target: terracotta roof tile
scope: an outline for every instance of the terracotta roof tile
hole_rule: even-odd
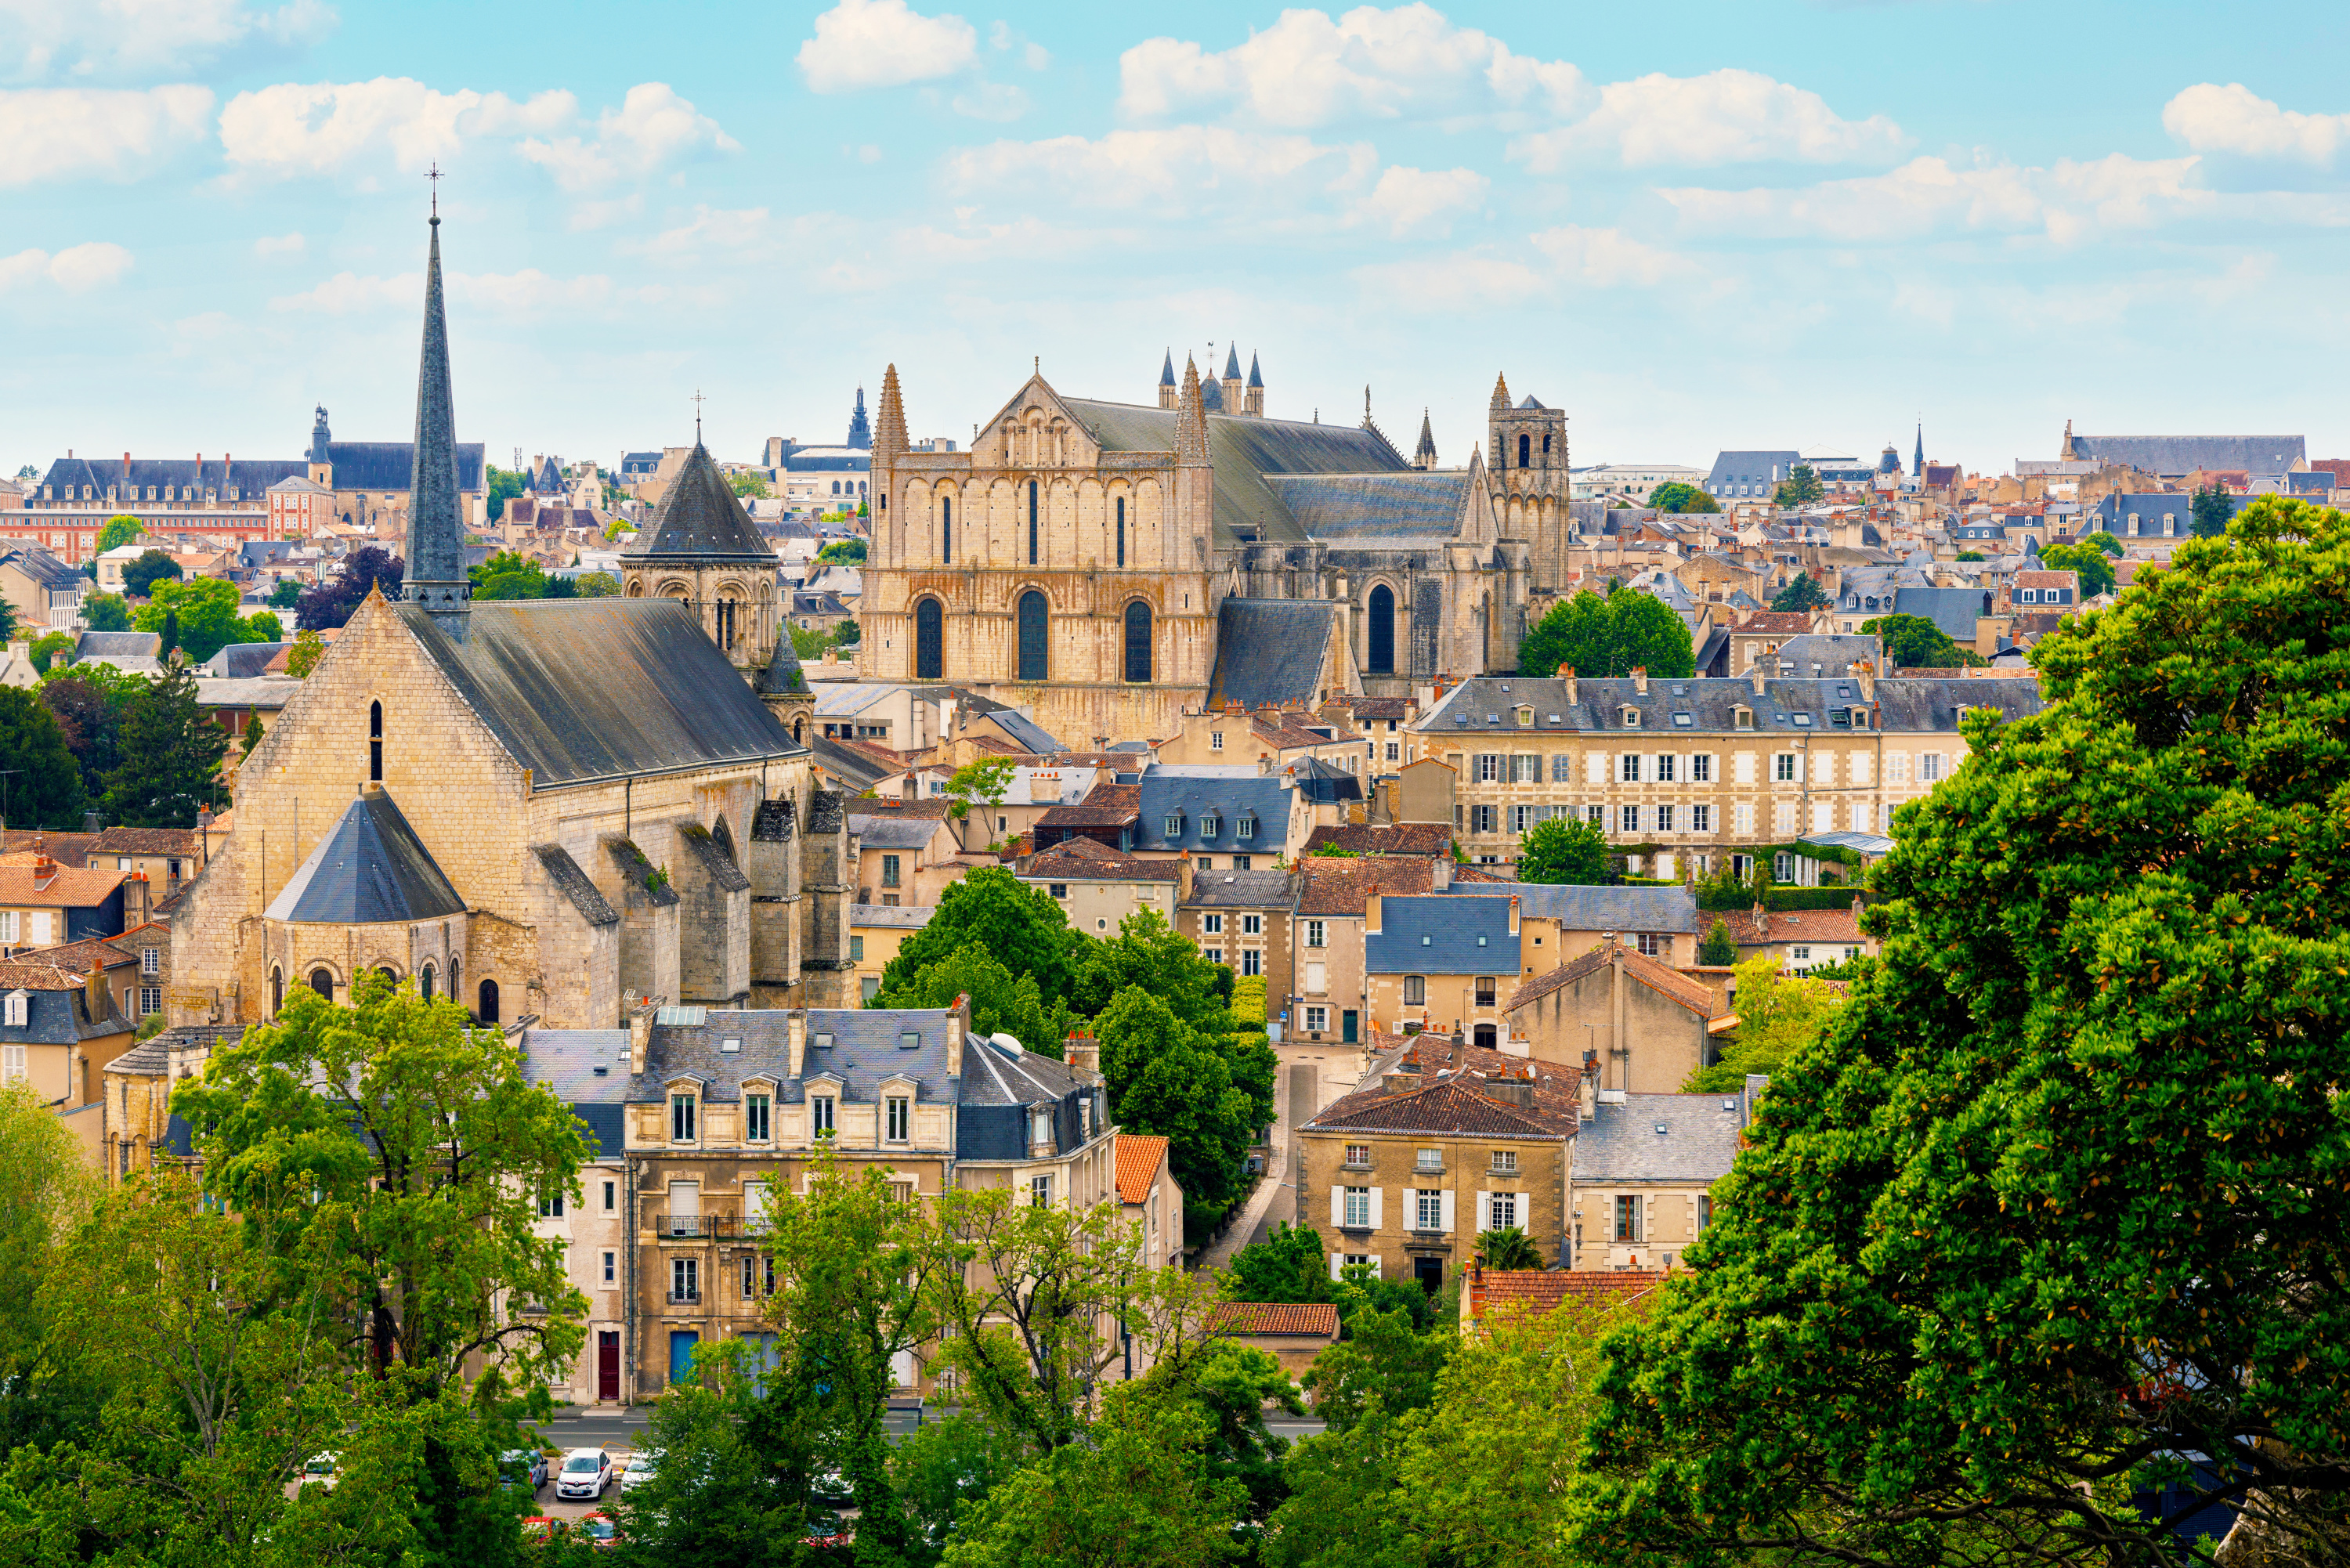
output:
[[[1432,857],[1449,854],[1452,830],[1443,824],[1410,823],[1379,826],[1318,826],[1313,831],[1305,847],[1307,854],[1327,844],[1357,855],[1402,855]]]
[[[1336,857],[1307,855],[1297,862],[1302,879],[1298,913],[1309,915],[1364,916],[1369,889],[1377,885],[1384,895],[1419,895],[1431,891],[1432,860],[1419,857]]]
[[[0,960],[0,990],[54,991],[79,990],[86,982],[87,975],[48,962],[15,960]]]
[[[1765,911],[1766,929],[1757,925],[1753,911],[1734,911],[1723,917],[1735,942],[1746,947],[1794,941],[1859,943],[1866,941],[1851,908],[1833,909]]]
[[[1130,1134],[1120,1131],[1116,1143],[1116,1180],[1121,1204],[1139,1204],[1146,1200],[1152,1182],[1167,1156],[1170,1141],[1167,1137]]]
[[[36,888],[35,867],[29,863],[0,864],[0,905],[38,908],[90,908],[100,904],[120,886],[126,873],[111,869],[90,869],[58,865],[43,886]]]
[[[1521,983],[1503,1010],[1508,1012],[1547,995],[1580,979],[1608,967],[1613,954],[1620,953],[1627,975],[1706,1019],[1714,1014],[1711,991],[1659,961],[1646,957],[1634,949],[1602,943],[1570,962]]]
[[[1350,1093],[1325,1108],[1307,1125],[1309,1129],[1471,1134],[1538,1139],[1573,1137],[1579,1123],[1579,1072],[1572,1068],[1506,1055],[1496,1050],[1452,1042],[1449,1037],[1425,1034],[1407,1039],[1382,1035],[1371,1034],[1375,1054],[1385,1049],[1388,1059],[1373,1063],[1378,1077],[1416,1067],[1425,1086],[1388,1095],[1381,1085]],[[1531,1074],[1534,1087],[1533,1106],[1508,1103],[1482,1092],[1504,1075],[1523,1081]]]
[[[1211,1313],[1210,1332],[1231,1335],[1300,1335],[1336,1338],[1339,1329],[1336,1305],[1329,1303],[1222,1303]]]
[[[1180,882],[1180,862],[1172,860],[1145,860],[1120,856],[1110,850],[1098,857],[1070,850],[1066,846],[1094,841],[1080,838],[1069,840],[1034,857],[1022,876],[1031,880],[1058,877],[1084,880],[1145,880],[1170,883]]]
[[[93,967],[109,967],[138,963],[138,953],[111,945],[118,939],[94,938],[46,948],[22,950],[16,955],[16,961],[48,965],[87,975]]]
[[[1657,1271],[1494,1271],[1479,1268],[1472,1270],[1469,1285],[1472,1317],[1481,1317],[1499,1306],[1547,1314],[1570,1298],[1585,1305],[1602,1306],[1635,1302],[1653,1292],[1667,1276]]]
[[[1081,803],[1055,805],[1037,819],[1036,827],[1115,826],[1139,819],[1140,785],[1097,782]]]
[[[105,828],[90,847],[93,854],[132,854],[195,857],[201,854],[201,836],[193,829],[130,827],[118,826]]]

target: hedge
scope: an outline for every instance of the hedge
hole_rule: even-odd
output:
[[[1784,910],[1847,909],[1856,897],[1866,905],[1872,898],[1866,891],[1846,886],[1814,888],[1773,886],[1764,899],[1769,909]],[[1699,891],[1699,909],[1708,911],[1730,911],[1752,909],[1755,901],[1752,890],[1737,887],[1720,892],[1700,884]]]
[[[1260,975],[1238,977],[1234,981],[1231,1007],[1233,1017],[1242,1023],[1262,1026],[1266,1023],[1267,987],[1265,978]]]

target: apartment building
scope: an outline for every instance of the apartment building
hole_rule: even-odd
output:
[[[1369,901],[1374,897],[1416,896],[1430,892],[1451,869],[1451,862],[1421,856],[1319,856],[1309,853],[1299,859],[1295,905],[1288,917],[1288,945],[1296,964],[1291,991],[1292,1023],[1285,1039],[1354,1045],[1367,1038],[1365,1024],[1369,1001],[1364,931]]]
[[[1705,873],[1725,854],[1742,875],[1755,848],[1819,831],[1887,832],[1894,811],[1954,773],[1970,750],[1960,726],[1965,714],[1986,710],[2002,721],[2026,717],[2043,706],[2036,679],[1882,679],[1858,669],[1847,677],[1651,680],[1643,673],[1610,680],[1480,678],[1462,683],[1419,723],[1426,741],[1451,773],[1427,772],[1430,798],[1414,816],[1447,809],[1440,785],[1450,781],[1449,815],[1460,844],[1474,857],[1513,863],[1523,835],[1551,816],[1576,817],[1600,828],[1633,867],[1659,877],[1680,877],[1688,861]]]
[[[1200,871],[1194,876],[1178,910],[1177,930],[1198,944],[1208,961],[1225,964],[1240,976],[1264,977],[1273,1023],[1280,1023],[1281,999],[1296,990],[1289,918],[1295,906],[1295,877],[1288,870]]]
[[[1128,917],[1146,909],[1156,912],[1171,926],[1178,924],[1177,907],[1192,886],[1192,861],[1189,858],[1144,860],[1111,850],[1093,839],[1073,836],[1031,857],[1017,874],[1022,882],[1043,889],[1060,905],[1071,928],[1099,938],[1112,936]]]
[[[1672,1270],[1711,1221],[1711,1187],[1731,1170],[1763,1079],[1750,1078],[1742,1093],[1712,1096],[1586,1090],[1572,1155],[1573,1268],[1583,1270]]]
[[[1459,1034],[1474,1045],[1498,1050],[1506,1039],[1503,1010],[1524,972],[1517,898],[1441,894],[1392,898],[1375,891],[1367,897],[1363,927],[1364,965],[1369,1012],[1376,1028],[1399,1036],[1410,1028]]]

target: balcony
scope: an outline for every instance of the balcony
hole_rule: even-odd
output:
[[[739,1238],[747,1232],[739,1216],[731,1213],[704,1211],[691,1214],[655,1213],[650,1217],[650,1227],[660,1241],[694,1241]],[[764,1224],[755,1230],[764,1231]]]
[[[665,1297],[666,1305],[698,1305],[702,1299],[701,1293],[697,1290],[680,1291],[672,1290],[666,1293]]]

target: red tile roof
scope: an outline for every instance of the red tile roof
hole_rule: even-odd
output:
[[[1167,1137],[1122,1133],[1118,1134],[1116,1147],[1116,1180],[1121,1204],[1139,1204],[1146,1200],[1151,1185],[1167,1157],[1170,1142]]]
[[[1297,863],[1303,879],[1297,912],[1305,915],[1364,916],[1369,889],[1376,885],[1384,895],[1418,895],[1430,893],[1433,861],[1426,857],[1371,856],[1354,857],[1305,856]]]
[[[1759,611],[1732,628],[1735,632],[1769,634],[1779,633],[1801,634],[1810,631],[1813,618],[1805,612],[1786,612]]]
[[[1432,823],[1408,823],[1380,826],[1317,826],[1309,836],[1305,848],[1307,855],[1327,844],[1357,855],[1399,855],[1432,857],[1449,854],[1452,830],[1447,825]]]
[[[0,863],[0,905],[37,908],[92,908],[103,903],[120,886],[126,873],[111,869],[89,869],[57,865],[37,887],[35,866],[14,857],[9,863]]]
[[[1671,968],[1632,949],[1603,943],[1569,962],[1520,984],[1503,1011],[1513,1011],[1547,995],[1584,977],[1607,968],[1614,955],[1621,953],[1626,975],[1705,1019],[1714,1013],[1711,991]]]
[[[1752,911],[1732,912],[1723,917],[1735,941],[1744,947],[1783,942],[1859,943],[1866,940],[1849,907],[1836,909],[1765,911],[1763,925],[1758,926]]]
[[[1548,1313],[1570,1298],[1586,1306],[1606,1306],[1628,1303],[1648,1295],[1667,1276],[1656,1271],[1496,1271],[1475,1267],[1469,1282],[1471,1315],[1480,1319],[1494,1308],[1513,1308],[1530,1313]]]
[[[1212,1311],[1209,1324],[1211,1332],[1229,1335],[1304,1335],[1336,1339],[1339,1329],[1336,1305],[1328,1303],[1223,1303]]]

